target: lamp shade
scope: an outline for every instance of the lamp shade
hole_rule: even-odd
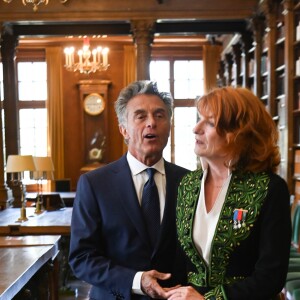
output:
[[[35,166],[32,155],[9,155],[7,161],[6,168],[6,172],[9,173],[18,173],[26,171],[33,171],[35,170]]]
[[[35,170],[33,173],[33,178],[36,179],[42,179],[40,178],[47,179],[53,179],[53,175],[54,167],[51,157],[45,156],[47,157],[33,157],[34,162],[35,166]]]

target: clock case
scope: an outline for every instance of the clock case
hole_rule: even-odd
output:
[[[82,80],[78,83],[80,98],[81,114],[80,121],[82,148],[82,166],[81,171],[82,173],[96,168],[107,163],[106,159],[108,131],[108,109],[107,105],[108,99],[108,88],[112,81],[104,80]],[[85,112],[84,102],[90,94],[99,94],[104,102],[104,109],[101,113],[95,114],[89,114]]]

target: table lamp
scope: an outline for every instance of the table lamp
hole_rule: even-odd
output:
[[[46,180],[53,179],[53,175],[54,167],[51,157],[45,156],[47,157],[33,157],[34,162],[35,166],[35,170],[31,173],[33,179],[37,180],[38,184],[38,191],[36,205],[35,214],[40,214],[43,210],[43,189],[42,184],[43,180]]]
[[[23,186],[24,172],[27,171],[34,171],[35,167],[32,155],[9,155],[7,161],[6,168],[6,172],[8,173],[12,173],[11,180],[13,185],[18,186],[19,186],[21,193],[21,205],[20,218],[16,221],[19,222],[23,222],[28,220],[26,216],[26,201],[24,193],[24,184]]]

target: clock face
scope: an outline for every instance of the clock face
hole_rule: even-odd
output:
[[[101,113],[104,109],[105,107],[105,103],[104,99],[100,94],[96,93],[92,93],[92,94],[87,95],[84,100],[83,104],[85,112],[91,115],[97,115]]]

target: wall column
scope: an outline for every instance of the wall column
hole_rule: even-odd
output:
[[[2,104],[1,102],[0,113],[0,210],[2,210],[11,206],[14,199],[12,195],[12,190],[8,188],[4,174],[4,154],[5,156],[3,141],[3,123],[4,125],[3,118],[3,109]],[[3,57],[2,52],[4,47],[4,43],[2,39],[1,32],[0,33],[0,38],[1,56],[1,60],[3,63]],[[5,95],[1,95],[0,99],[4,99]],[[5,79],[5,75],[4,78],[4,87],[6,82]],[[2,24],[0,24],[0,25],[2,29]]]
[[[5,115],[5,119],[4,121],[5,125],[6,147],[6,154],[18,154],[18,129],[17,98],[18,100],[17,91],[17,76],[15,56],[16,56],[16,49],[18,42],[18,37],[7,33],[3,33],[1,41],[1,54],[3,66],[3,72],[4,94],[4,103],[3,101]]]
[[[151,47],[153,40],[153,36],[155,21],[151,20],[132,20],[131,23],[131,27],[135,44],[137,49],[137,80],[149,80],[150,76],[149,67],[151,59]]]

